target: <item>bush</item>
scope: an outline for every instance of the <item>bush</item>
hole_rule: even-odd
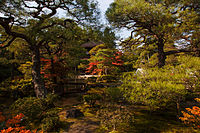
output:
[[[6,80],[0,84],[0,88],[1,90],[6,92],[10,94],[9,96],[13,97],[15,99],[22,98],[28,96],[33,96],[35,95],[32,83],[32,80],[30,79],[21,79],[17,78],[13,80],[9,79]]]
[[[96,102],[96,101],[101,99],[101,96],[98,94],[87,94],[89,95],[84,95],[83,98],[84,102],[85,102],[91,106],[94,106]]]
[[[10,88],[14,98],[16,98],[16,99],[20,97],[22,98],[23,97],[29,96],[33,96],[35,95],[32,83],[32,80],[30,79],[25,80],[27,79],[15,79],[17,80],[13,80],[12,83],[13,85],[10,86]]]
[[[24,115],[21,113],[17,115],[12,117],[11,119],[7,119],[6,121],[5,117],[2,114],[2,112],[0,112],[0,125],[1,125],[0,127],[1,133],[19,133],[17,132],[22,133],[43,133],[43,131],[37,132],[37,129],[33,131],[29,130],[27,130],[25,126],[22,125],[22,120],[23,122]]]
[[[17,114],[22,113],[25,115],[24,118],[24,122],[28,128],[33,128],[36,126],[42,128],[43,131],[53,131],[57,129],[59,124],[59,118],[58,113],[59,109],[55,107],[53,103],[55,100],[57,96],[53,95],[48,95],[46,99],[41,99],[34,97],[28,97],[21,99],[19,99],[12,104],[10,108],[10,109],[13,114]]]
[[[114,130],[120,131],[125,130],[127,130],[123,132],[127,132],[131,127],[133,127],[134,120],[134,116],[133,113],[131,113],[129,108],[125,106],[118,105],[114,104],[116,105],[110,105],[102,106],[100,110],[98,111],[97,112],[97,117],[100,118],[101,122],[101,126],[106,128],[109,131],[116,131]]]
[[[96,102],[96,101],[104,99],[103,98],[104,92],[104,88],[92,88],[92,89],[88,91],[86,95],[83,96],[83,98],[84,102],[85,102],[91,106],[94,106]]]
[[[58,100],[59,96],[56,94],[48,94],[46,98],[45,97],[46,105],[48,108],[54,108],[55,106],[54,107],[54,102]]]
[[[194,106],[191,108],[186,108],[186,111],[188,112],[182,111],[183,117],[179,117],[179,119],[180,119],[187,125],[194,126],[192,127],[199,128],[200,130],[200,107]],[[200,98],[196,98],[195,100],[199,102],[200,102]]]
[[[141,103],[149,106],[153,108],[161,107],[165,107],[171,103],[179,104],[181,100],[184,100],[186,95],[193,93],[191,92],[199,91],[200,67],[199,69],[200,62],[199,58],[188,56],[182,56],[184,57],[179,56],[177,66],[173,66],[167,65],[162,68],[153,68],[143,69],[143,73],[139,74],[135,74],[135,72],[131,73],[125,73],[123,77],[123,83],[121,87],[122,91],[125,95],[123,96],[126,98],[130,101],[134,103]]]
[[[106,97],[107,97],[109,101],[116,102],[118,102],[123,99],[123,96],[121,91],[120,88],[114,87],[116,88],[112,87],[109,87],[105,89]]]
[[[99,77],[98,76],[97,81],[100,82],[108,83],[112,82],[116,82],[117,80],[116,76],[110,75],[103,75]]]
[[[46,110],[47,107],[45,106],[47,105],[45,99],[41,99],[34,97],[25,97],[27,98],[19,99],[12,104],[10,108],[10,109],[13,114],[17,114],[22,113],[24,114],[26,118],[29,123],[40,119],[44,110]]]
[[[42,116],[43,118],[41,122],[40,127],[41,127],[43,131],[49,131],[47,132],[52,131],[56,131],[57,128],[58,130],[60,123],[58,114],[60,110],[58,109],[60,108],[53,108],[48,110],[47,109],[46,113]]]
[[[111,87],[103,88],[95,87],[97,88],[93,88],[88,91],[86,95],[83,96],[83,98],[84,102],[85,102],[91,106],[94,106],[98,100],[99,101],[102,102],[100,103],[108,101],[111,102],[122,102],[124,100],[123,97],[122,93],[120,89],[120,88],[115,87]]]
[[[162,107],[166,108],[169,103],[173,103],[175,104],[180,102],[188,92],[186,89],[183,81],[186,77],[187,76],[183,74],[178,72],[167,69],[158,69],[154,68],[156,69],[147,69],[145,70],[145,74],[135,75],[135,73],[127,73],[124,77],[123,83],[121,87],[121,89],[126,99],[133,103],[141,103],[147,105],[152,109],[159,107],[163,108]]]

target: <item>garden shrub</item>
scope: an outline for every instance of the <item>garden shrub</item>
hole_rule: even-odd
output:
[[[185,99],[186,95],[188,96],[190,94],[195,91],[199,88],[200,72],[200,62],[199,58],[187,56],[183,56],[185,57],[181,57],[177,60],[179,61],[177,66],[166,66],[163,68],[153,68],[143,69],[144,73],[142,74],[135,74],[135,72],[131,73],[125,73],[123,77],[123,83],[121,87],[120,87],[126,99],[133,103],[141,103],[147,105],[153,109],[155,109],[159,107],[161,108],[165,108],[169,105],[176,104],[178,108],[181,101]]]
[[[10,94],[9,97],[13,97],[15,99],[22,98],[28,96],[33,96],[35,95],[32,83],[32,80],[30,79],[23,79],[17,78],[13,80],[9,79],[6,80],[0,84],[0,88],[2,91],[6,91],[5,92]]]
[[[94,106],[96,102],[102,100],[104,95],[104,88],[100,88],[96,87],[97,88],[92,88],[88,91],[86,95],[83,95],[83,98],[84,102],[85,102],[91,106]]]
[[[59,124],[59,118],[58,113],[59,109],[55,107],[53,103],[55,100],[57,96],[52,95],[48,95],[47,98],[41,99],[34,97],[28,97],[21,99],[19,99],[12,104],[10,108],[11,112],[11,113],[16,114],[22,113],[26,116],[24,116],[24,120],[26,124],[27,127],[32,128],[36,126],[36,127],[40,127],[43,131],[49,131],[57,129]]]
[[[43,131],[40,131],[38,132],[37,129],[33,130],[34,131],[29,130],[28,131],[24,125],[23,126],[24,114],[21,113],[17,115],[12,117],[12,118],[6,120],[6,117],[2,115],[2,112],[0,112],[0,125],[1,125],[0,127],[1,133],[37,133],[35,132],[40,133],[43,133]]]
[[[34,91],[32,83],[32,80],[30,79],[15,79],[17,80],[12,80],[11,83],[12,85],[10,86],[11,92],[14,98],[16,98],[16,99],[20,97],[22,98],[23,97],[30,96],[34,96]]]
[[[46,103],[45,99],[41,99],[34,97],[25,97],[27,98],[19,99],[12,104],[10,108],[11,112],[14,114],[16,114],[23,113],[28,121],[31,122],[33,122],[35,120],[39,120],[41,117],[44,110],[46,110],[47,106],[46,108]]]
[[[43,117],[41,121],[41,122],[40,126],[43,131],[48,131],[46,132],[52,131],[56,131],[59,127],[60,123],[58,114],[60,110],[59,108],[53,108],[48,110],[43,114],[42,118]]]
[[[20,67],[18,67],[18,69],[22,74],[23,72],[24,78],[25,79],[32,79],[32,74],[31,69],[33,64],[31,63],[33,62],[28,61],[26,62],[25,63],[20,65]]]
[[[108,87],[106,88],[105,89],[105,94],[107,98],[107,101],[108,99],[111,103],[111,101],[114,102],[118,102],[123,99],[123,96],[121,91],[120,88],[116,87]]]
[[[186,108],[186,112],[184,111],[182,111],[183,117],[179,117],[180,121],[181,120],[187,125],[194,126],[192,127],[199,128],[200,130],[200,107],[196,106],[191,107],[193,108]],[[196,98],[195,100],[199,102],[200,102],[200,98]]]
[[[59,96],[56,94],[48,94],[46,98],[45,99],[46,104],[47,108],[54,108],[55,106],[54,107],[54,102],[58,100]]]
[[[33,87],[32,80],[32,75],[31,73],[32,63],[28,61],[24,64],[21,64],[20,67],[18,67],[19,72],[21,72],[20,75],[14,77],[14,79],[9,78],[0,83],[0,89],[8,93],[9,93],[9,98],[10,96],[13,97],[15,99],[22,98],[28,96],[34,96],[35,94]],[[21,75],[22,74],[24,75]]]
[[[83,98],[84,102],[85,102],[91,106],[94,106],[96,102],[96,101],[101,99],[101,96],[98,94],[87,94],[89,95],[84,95]]]
[[[127,130],[123,132],[127,132],[131,127],[132,129],[134,122],[134,116],[133,114],[127,106],[118,105],[114,104],[113,105],[107,104],[108,105],[103,105],[97,112],[97,116],[101,121],[101,126],[105,128],[106,130],[111,131],[118,131]]]
[[[120,88],[114,87],[109,87],[103,88],[95,87],[97,88],[93,88],[88,91],[84,96],[83,94],[83,98],[84,102],[85,102],[91,106],[94,106],[98,100],[101,103],[108,101],[111,102],[122,102],[124,99],[121,91]]]
[[[112,75],[101,75],[101,76],[97,78],[98,83],[99,82],[108,83],[112,82],[116,82],[117,80],[116,76]]]
[[[158,107],[166,107],[170,102],[173,103],[180,102],[184,97],[187,93],[187,90],[186,90],[184,85],[181,83],[184,77],[182,74],[176,73],[174,77],[173,73],[169,70],[161,69],[147,69],[149,70],[145,70],[147,74],[143,75],[142,74],[138,75],[135,75],[135,73],[127,73],[124,77],[123,83],[121,87],[121,89],[126,99],[133,103],[139,103],[147,105],[153,109],[154,107],[154,109]]]

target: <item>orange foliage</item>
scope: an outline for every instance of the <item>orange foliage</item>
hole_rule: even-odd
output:
[[[6,123],[6,127],[9,127],[14,126],[19,127],[19,124],[24,116],[21,112],[19,115],[17,115],[11,119],[8,119]]]
[[[181,119],[185,124],[194,126],[195,127],[200,128],[200,108],[196,106],[191,107],[193,108],[186,108],[187,112],[182,111],[183,117],[179,117],[179,119]],[[195,100],[199,102],[200,102],[200,98],[196,98]]]
[[[17,115],[12,118],[7,120],[6,122],[5,129],[1,130],[1,133],[35,133],[38,131],[36,130],[32,131],[25,129],[25,127],[20,125],[20,124],[23,119],[24,115],[21,113]],[[5,120],[5,118],[2,114],[2,112],[0,112],[0,122],[4,122]],[[40,131],[40,133],[43,133],[43,131]]]

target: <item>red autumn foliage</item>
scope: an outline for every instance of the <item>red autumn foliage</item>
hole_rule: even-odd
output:
[[[89,73],[93,75],[94,74],[98,74],[103,72],[103,69],[102,68],[98,68],[98,65],[101,64],[105,66],[106,65],[110,67],[111,68],[113,66],[122,66],[124,62],[123,62],[121,58],[122,58],[122,52],[118,52],[120,51],[116,52],[112,55],[114,56],[108,57],[102,57],[106,60],[101,61],[97,61],[91,62],[89,63],[89,67],[87,69],[86,73]]]
[[[9,119],[5,122],[5,117],[4,115],[3,117],[2,112],[0,112],[0,123],[4,123],[3,122],[7,123],[5,125],[5,129],[1,130],[1,133],[36,133],[37,131],[38,130],[30,131],[32,130],[28,130],[24,127],[26,126],[21,126],[21,124],[20,124],[23,119],[24,115],[21,113],[17,115],[10,119]],[[40,133],[43,133],[43,131],[40,131]]]
[[[57,74],[53,73],[50,72],[51,68],[51,59],[48,59],[42,58],[40,59],[43,66],[41,70],[41,74],[45,77],[43,78],[48,78],[46,79],[51,78],[57,76]],[[55,64],[56,62],[54,59],[53,63]]]
[[[56,55],[53,59],[53,63],[52,61],[51,63],[51,59],[47,59],[43,58],[40,59],[41,61],[42,66],[41,73],[44,77],[46,79],[52,79],[54,77],[59,77],[65,74],[65,70],[66,71],[68,70],[63,63],[64,62],[59,61],[58,57]],[[52,62],[53,64],[54,68],[52,68]]]
[[[19,127],[19,124],[24,116],[21,112],[20,114],[17,115],[11,119],[8,119],[6,123],[6,127],[9,127],[14,126]]]

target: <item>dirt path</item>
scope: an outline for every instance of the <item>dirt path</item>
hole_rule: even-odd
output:
[[[69,127],[66,129],[64,129],[63,133],[95,133],[96,129],[99,128],[99,122],[95,117],[91,116],[87,116],[87,114],[84,114],[84,117],[78,118],[66,118],[66,111],[72,108],[78,108],[79,104],[81,104],[81,102],[77,99],[81,96],[77,95],[73,95],[63,98],[56,103],[56,106],[62,107],[63,109],[59,114],[61,121],[64,121],[70,123]]]
[[[69,129],[68,132],[65,133],[95,133],[96,130],[99,126],[99,122],[97,121],[93,121],[95,120],[88,118],[90,117],[84,117],[84,118],[77,121],[72,124]]]

